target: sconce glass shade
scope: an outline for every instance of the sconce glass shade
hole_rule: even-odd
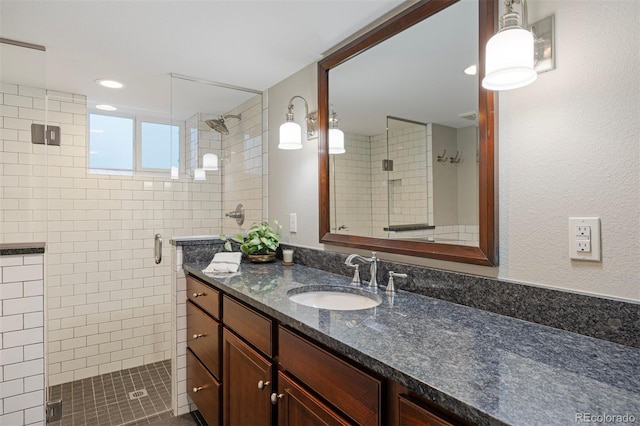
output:
[[[214,171],[218,170],[218,156],[215,154],[209,153],[203,155],[203,170],[208,171]]]
[[[340,129],[336,128],[329,128],[329,154],[341,154],[345,153],[344,140],[344,133]]]
[[[178,167],[172,166],[170,170],[171,175],[171,179],[179,179],[179,171]]]
[[[486,73],[481,85],[485,88],[491,90],[508,90],[523,87],[535,81],[537,76],[534,66],[534,39],[531,32],[519,27],[511,27],[503,30],[494,35],[487,43],[486,50]]]
[[[200,168],[196,168],[195,170],[194,168],[194,181],[202,181],[206,180],[206,174],[204,169]]]
[[[293,150],[302,148],[301,133],[301,126],[296,123],[292,121],[287,121],[280,126],[279,135],[279,143],[278,148],[285,150]]]

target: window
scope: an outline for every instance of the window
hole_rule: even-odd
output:
[[[120,116],[91,113],[89,117],[89,169],[98,170],[132,172],[167,172],[173,167],[179,167],[181,154],[183,126],[162,122],[158,120],[145,120],[135,117]]]

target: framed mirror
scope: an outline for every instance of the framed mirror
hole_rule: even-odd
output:
[[[494,125],[496,118],[493,93],[482,89],[485,43],[497,30],[498,0],[424,0],[413,5],[329,55],[318,63],[318,81],[320,242],[325,244],[489,266],[497,265],[497,215]],[[329,127],[338,127],[343,132],[345,153],[337,154],[331,149]]]

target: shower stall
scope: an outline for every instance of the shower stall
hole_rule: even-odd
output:
[[[119,102],[112,97],[95,98],[46,86],[46,50],[0,43],[2,62],[0,101],[2,107],[0,165],[0,243],[45,243],[43,291],[29,297],[40,302],[43,320],[32,324],[31,334],[41,334],[41,343],[23,342],[32,351],[39,348],[42,356],[32,358],[34,368],[18,379],[27,385],[4,398],[42,398],[42,418],[38,418],[38,404],[19,413],[25,424],[45,423],[44,405],[50,405],[51,424],[125,424],[172,415],[176,408],[174,384],[177,367],[173,355],[176,342],[174,288],[171,277],[171,247],[167,242],[174,236],[207,235],[244,230],[232,219],[224,217],[223,212],[233,210],[238,203],[245,205],[246,226],[263,218],[263,101],[261,92],[177,75],[165,75],[151,81],[127,81],[127,87],[155,87],[151,103]],[[6,335],[20,331],[2,326],[4,349],[8,349]],[[204,164],[204,154],[214,154],[217,165]],[[106,112],[97,106],[115,102],[116,111]],[[27,294],[15,295],[16,303]],[[4,416],[11,415],[5,403]]]

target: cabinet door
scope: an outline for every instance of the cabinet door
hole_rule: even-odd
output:
[[[418,405],[402,396],[398,396],[398,402],[399,426],[452,426],[454,425],[432,412]]]
[[[224,379],[223,392],[223,424],[228,425],[270,425],[272,421],[273,406],[270,401],[272,377],[272,363],[227,329],[223,330],[223,375]]]
[[[308,392],[287,376],[281,372],[278,373],[279,380],[278,385],[279,392],[278,413],[278,426],[284,426],[315,425],[349,425],[350,423],[317,398]]]

